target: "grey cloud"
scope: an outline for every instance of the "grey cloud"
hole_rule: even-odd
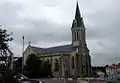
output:
[[[0,16],[1,20],[0,18],[0,23],[5,26],[10,26],[14,25],[21,20],[20,19],[18,16],[19,11],[20,12],[22,8],[21,4],[14,4],[10,2],[5,2],[7,3],[3,3],[0,7],[1,11],[0,12]]]
[[[98,65],[98,61],[99,63],[99,65],[104,65],[112,63],[113,62],[109,60],[108,57],[110,58],[114,58],[112,57],[114,54],[109,53],[111,54],[107,53],[108,54],[103,53],[99,53],[97,54],[92,54],[96,56],[93,58],[92,59],[92,64],[94,65]]]
[[[106,48],[108,47],[102,42],[100,41],[99,40],[98,45],[103,47]]]
[[[70,41],[71,38],[70,27],[69,27],[65,25],[60,25],[54,22],[50,22],[47,20],[29,20],[31,19],[28,20],[28,19],[24,21],[29,25],[25,27],[33,27],[33,29],[28,29],[24,31],[20,30],[22,31],[15,31],[14,34],[16,34],[15,37],[16,42],[20,43],[21,38],[19,37],[22,37],[24,35],[26,40],[26,44],[29,40],[30,41],[34,44],[38,44],[36,43],[40,41],[43,42],[49,41],[48,42],[48,43],[57,42]]]
[[[49,44],[64,42],[71,42],[71,33],[70,31],[72,19],[71,22],[69,18],[73,18],[74,10],[73,6],[74,6],[77,4],[73,5],[73,2],[73,1],[69,1],[69,5],[67,2],[54,0],[53,1],[52,3],[48,3],[48,1],[47,0],[43,1],[36,0],[32,0],[30,1],[34,2],[33,6],[40,7],[40,9],[43,7],[48,7],[50,6],[55,7],[59,7],[55,9],[59,9],[60,11],[65,13],[63,20],[65,20],[68,22],[59,24],[58,23],[53,21],[53,19],[45,18],[34,18],[34,19],[26,17],[21,18],[20,15],[22,12],[24,15],[24,8],[27,2],[26,0],[26,2],[23,0],[21,3],[19,2],[16,3],[14,0],[10,1],[2,1],[4,0],[0,1],[0,24],[8,28],[9,31],[13,32],[14,41],[12,42],[14,43],[13,47],[17,49],[17,45],[20,47],[22,43],[22,37],[24,34],[26,43],[27,45],[28,41],[31,41],[34,45],[38,44],[38,42],[43,42]],[[85,0],[81,0],[79,1],[80,7],[80,9],[86,25],[87,35],[88,42],[91,40],[95,41],[95,40],[99,41],[96,43],[100,48],[101,46],[102,50],[98,50],[96,54],[96,51],[94,50],[98,48],[93,48],[95,45],[89,47],[94,49],[90,50],[91,54],[91,56],[93,56],[92,60],[92,64],[95,65],[102,65],[106,63],[112,63],[116,58],[120,58],[119,55],[120,55],[119,51],[120,47],[119,43],[120,41],[119,35],[120,35],[119,31],[120,31],[119,25],[120,27],[120,12],[119,8],[120,8],[119,4],[119,0],[104,0],[106,1],[100,0],[90,0],[92,1]],[[14,50],[15,52],[20,53],[20,51],[16,50]],[[74,1],[74,3],[76,3],[76,1]],[[67,8],[66,6],[67,4]]]

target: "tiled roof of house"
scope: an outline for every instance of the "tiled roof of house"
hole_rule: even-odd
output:
[[[115,69],[116,69],[120,68],[120,65],[110,65],[112,66],[108,66],[108,68]]]
[[[114,65],[116,66],[112,66],[110,67],[116,69],[120,68],[120,66]]]

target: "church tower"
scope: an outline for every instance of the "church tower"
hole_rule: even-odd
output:
[[[89,54],[89,51],[86,44],[86,30],[84,24],[83,19],[80,13],[78,2],[77,3],[76,8],[75,17],[73,21],[71,29],[72,33],[72,47],[76,49],[77,53],[79,53],[79,56],[76,56],[76,60],[75,65],[76,63],[76,75],[81,77],[86,76],[91,76],[91,58]]]
[[[72,33],[72,46],[76,48],[78,48],[82,46],[82,43],[86,43],[85,40],[86,36],[85,38],[85,27],[83,22],[83,18],[81,16],[79,8],[78,1],[76,7],[75,19],[73,21],[71,29]]]

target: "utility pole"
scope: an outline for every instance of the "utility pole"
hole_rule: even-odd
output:
[[[22,38],[23,43],[21,44],[23,44],[22,51],[22,75],[24,72],[24,35]]]

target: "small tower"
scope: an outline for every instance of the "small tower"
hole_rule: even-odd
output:
[[[82,42],[86,43],[85,42],[85,29],[83,21],[83,17],[82,19],[79,8],[78,1],[76,7],[75,19],[73,21],[71,29],[72,33],[72,46],[76,48],[82,47]]]

